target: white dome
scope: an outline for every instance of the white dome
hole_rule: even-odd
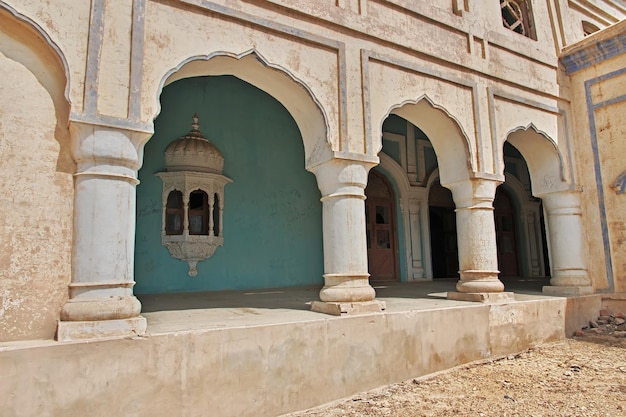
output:
[[[220,151],[211,143],[203,135],[199,130],[198,117],[195,113],[193,119],[192,130],[186,135],[177,139],[168,145],[165,151],[166,166],[168,171],[187,171],[210,172],[221,174],[224,163],[224,159]]]

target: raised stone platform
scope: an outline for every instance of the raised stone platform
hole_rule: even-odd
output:
[[[345,315],[363,314],[381,312],[385,310],[386,308],[385,302],[374,300],[373,301],[361,302],[331,302],[313,301],[311,304],[311,310],[317,312],[338,316]]]
[[[544,294],[552,296],[574,296],[589,295],[594,293],[593,287],[589,286],[543,286],[542,291]]]
[[[471,361],[519,352],[533,345],[562,339],[596,315],[601,303],[600,295],[570,298],[547,297],[539,289],[527,294],[516,294],[510,303],[485,304],[446,299],[446,292],[454,290],[454,281],[423,284],[396,284],[376,287],[378,299],[386,304],[386,311],[356,315],[332,316],[310,311],[310,301],[320,288],[280,289],[225,293],[202,293],[140,296],[148,324],[145,336],[128,338],[65,342],[39,341],[5,343],[0,345],[0,398],[4,398],[3,409],[23,417],[50,415],[76,416],[95,415],[137,415],[145,416],[202,415],[271,417],[317,405],[373,388],[442,370]]]
[[[109,338],[113,338],[128,337],[144,335],[147,327],[147,323],[144,317],[138,317],[125,319],[94,321],[58,321],[56,339],[63,342],[75,340],[95,340]]]
[[[513,292],[484,293],[465,293],[452,291],[447,293],[447,299],[451,300],[464,301],[476,302],[485,303],[502,303],[511,302],[515,300]]]

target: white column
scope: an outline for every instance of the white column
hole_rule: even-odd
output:
[[[69,340],[131,335],[145,333],[146,320],[139,315],[142,306],[133,294],[134,278],[134,256],[136,185],[138,181],[136,175],[142,159],[142,147],[150,134],[142,132],[133,132],[81,123],[73,123],[71,127],[73,146],[73,154],[78,167],[75,176],[74,217],[74,235],[72,257],[72,281],[69,286],[69,301],[63,306],[57,332],[57,340]]]
[[[369,171],[375,163],[341,159],[333,159],[310,169],[316,176],[319,188],[322,194],[323,218],[324,286],[320,292],[321,302],[314,302],[311,309],[331,314],[351,314],[363,312],[379,311],[384,308],[384,303],[375,300],[375,291],[369,283],[368,263],[367,258],[364,192]]]
[[[583,231],[581,219],[580,192],[567,190],[565,191],[555,192],[538,196],[542,199],[547,218],[546,225],[549,242],[552,277],[550,281],[551,286],[543,286],[543,292],[552,295],[581,295],[593,293],[593,289],[588,273],[583,243]]]
[[[460,279],[456,286],[457,292],[448,292],[448,298],[472,301],[491,302],[501,301],[512,299],[512,293],[503,293],[504,285],[498,278],[498,265],[493,203],[496,189],[501,182],[493,179],[473,178],[468,180],[446,185],[452,192],[456,207],[457,232]]]

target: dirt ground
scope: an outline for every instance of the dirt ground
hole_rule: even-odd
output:
[[[398,417],[495,416],[501,417],[576,416],[626,417],[626,337],[609,334],[586,334],[565,341],[538,346],[521,353],[503,358],[460,366],[444,372],[387,386],[319,407],[287,415],[291,417],[390,416]]]

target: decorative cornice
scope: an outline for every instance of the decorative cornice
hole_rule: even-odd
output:
[[[560,57],[560,59],[565,68],[567,73],[571,74],[619,55],[626,53],[626,19],[606,29],[589,36],[583,40],[576,44],[564,49]]]

